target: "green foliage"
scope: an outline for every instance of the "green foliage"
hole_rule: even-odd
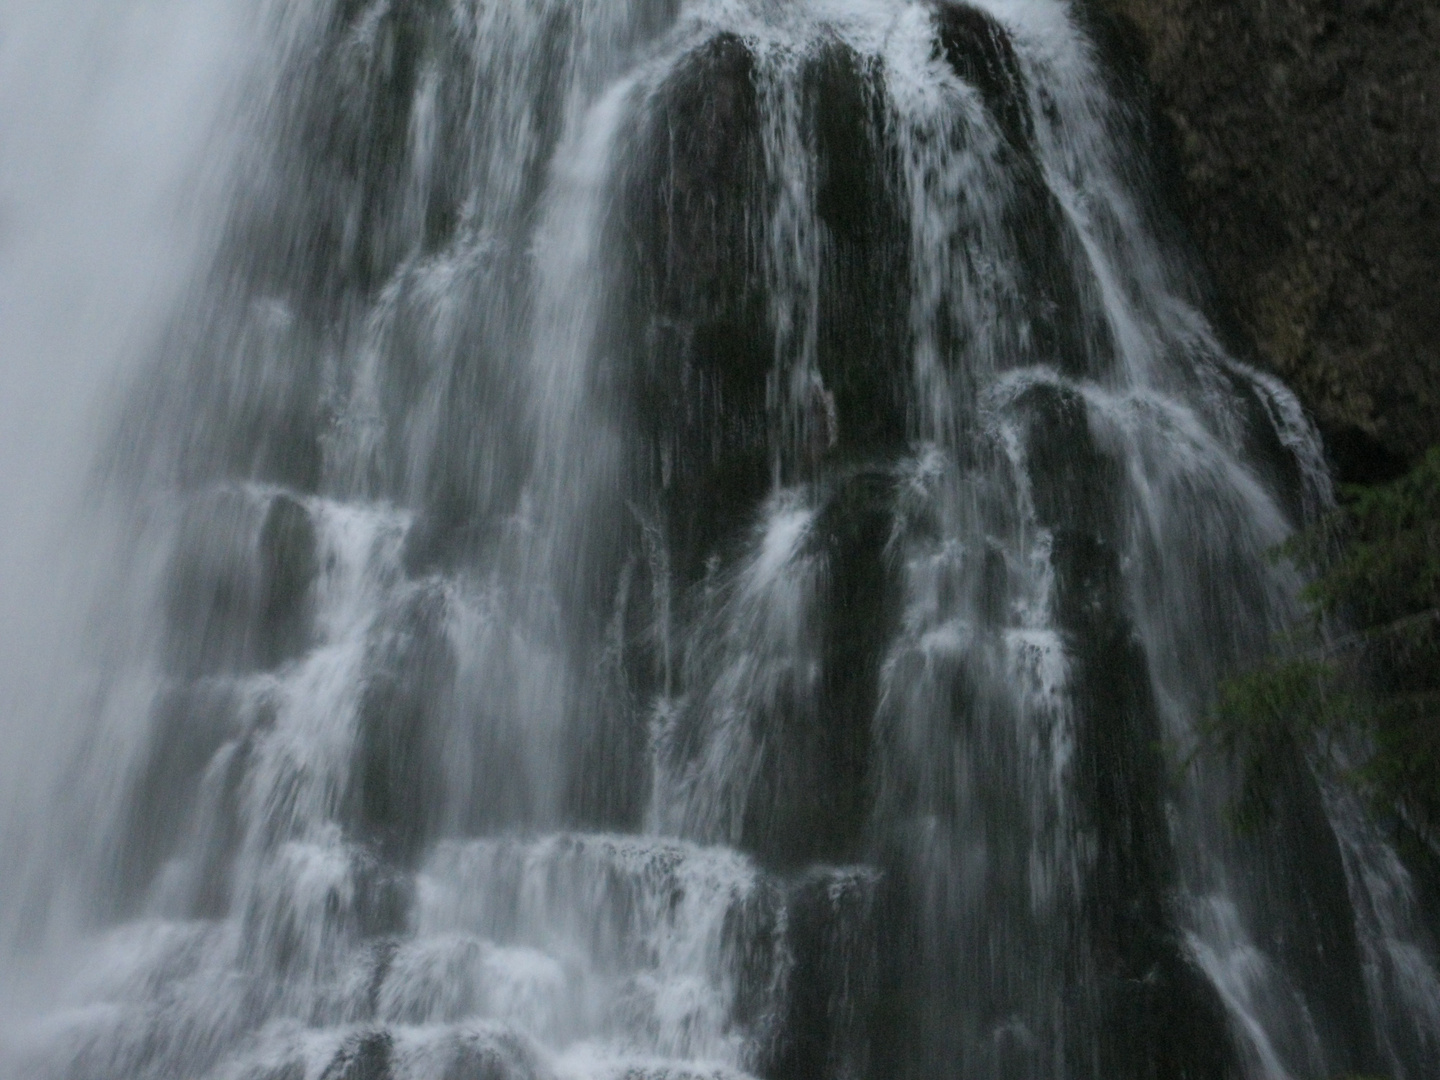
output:
[[[1279,654],[1224,684],[1207,732],[1209,739],[1241,767],[1241,793],[1234,810],[1240,826],[1254,826],[1267,814],[1280,773],[1299,751],[1310,753],[1366,794],[1382,812],[1396,815],[1433,848],[1440,852],[1440,449],[1433,448],[1407,475],[1390,484],[1342,489],[1340,504],[1326,519],[1298,535],[1277,554],[1297,563],[1312,581],[1303,594],[1314,621],[1281,643]]]
[[[1268,819],[1276,792],[1282,787],[1282,777],[1296,759],[1296,751],[1302,751],[1316,741],[1327,737],[1336,728],[1334,689],[1327,664],[1307,658],[1275,658],[1224,683],[1208,733],[1222,751],[1240,765],[1241,791],[1231,810],[1235,823],[1242,831],[1251,831]]]
[[[1389,485],[1343,487],[1341,505],[1320,525],[1297,536],[1284,550],[1316,575],[1306,597],[1319,614],[1344,616],[1368,635],[1386,629],[1388,624],[1434,610],[1440,600],[1440,447],[1435,447],[1405,476]]]

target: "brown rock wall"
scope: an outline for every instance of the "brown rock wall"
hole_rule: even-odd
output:
[[[1343,477],[1361,479],[1391,471],[1440,439],[1440,0],[1095,0],[1130,26],[1162,118],[1173,135],[1181,187],[1173,201],[1200,250],[1225,306],[1260,360],[1292,384],[1322,426]]]

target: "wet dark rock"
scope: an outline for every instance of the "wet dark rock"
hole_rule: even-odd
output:
[[[258,586],[253,547],[257,533],[257,507],[244,493],[223,490],[192,502],[186,509],[177,537],[168,586],[166,621],[168,653],[173,669],[180,674],[204,674],[246,667]]]
[[[188,507],[177,537],[167,605],[168,657],[176,674],[207,675],[271,668],[300,655],[309,643],[310,591],[318,569],[315,530],[303,505],[285,494],[266,499],[245,490],[222,489],[196,498]]]
[[[274,293],[297,296],[308,313],[330,318],[339,313],[346,300],[378,289],[410,250],[414,240],[399,206],[407,194],[404,179],[412,166],[411,121],[421,69],[426,60],[446,51],[439,6],[427,0],[380,5],[355,3],[338,4],[321,45],[291,73],[297,90],[292,95],[273,167],[293,182],[283,185],[289,199],[271,201],[262,193],[231,222],[234,269],[253,283],[265,282]],[[432,247],[449,238],[447,226],[455,221],[457,193],[444,189],[451,170],[439,167],[431,172],[435,189],[427,193],[424,232]],[[443,100],[438,121],[442,129],[453,122],[453,111],[461,101]]]
[[[216,482],[253,480],[303,495],[317,492],[324,469],[323,436],[332,417],[323,391],[323,352],[334,345],[329,333],[280,298],[265,297],[239,310],[221,303],[205,304],[172,327],[152,373],[154,397],[133,402],[130,422],[148,436],[122,447],[121,468],[136,472],[155,467],[175,471],[181,486],[197,490]],[[228,265],[215,271],[208,286],[217,295],[248,295],[252,284],[240,270]],[[177,417],[160,440],[148,437],[159,414]],[[186,363],[197,354],[205,357],[205,363]],[[171,452],[175,461],[162,460]]]
[[[902,451],[907,437],[907,405],[911,375],[909,224],[899,198],[893,158],[886,144],[886,120],[878,73],[869,62],[838,45],[831,45],[812,62],[805,81],[807,119],[815,134],[817,182],[816,210],[827,231],[820,271],[816,361],[824,392],[833,396],[835,423],[833,433],[819,430],[818,418],[806,418],[813,429],[801,435],[815,447],[807,456],[847,463],[885,461]]]
[[[343,1047],[321,1075],[321,1080],[390,1080],[394,1038],[387,1032],[377,1031],[360,1034]]]
[[[548,1080],[549,1076],[533,1046],[516,1033],[487,1033],[461,1034],[456,1038],[454,1056],[439,1080]]]
[[[187,482],[204,483],[218,475],[280,484],[306,494],[320,490],[348,387],[327,384],[327,357],[351,351],[371,329],[364,318],[383,288],[393,287],[428,259],[447,257],[478,242],[466,225],[465,200],[487,202],[488,193],[468,149],[485,139],[486,112],[475,103],[490,72],[477,72],[474,53],[446,6],[433,0],[357,2],[335,4],[316,41],[286,58],[285,84],[246,183],[242,185],[226,223],[216,265],[201,290],[213,297],[249,297],[258,316],[248,323],[226,302],[193,305],[172,331],[157,378],[176,416],[180,464]],[[428,505],[416,563],[448,566],[477,546],[461,525],[496,507],[452,479],[458,466],[506,460],[493,447],[519,444],[514,396],[496,392],[492,341],[477,342],[467,328],[452,344],[456,354],[433,469],[398,477],[385,468],[364,480],[398,501],[414,499],[405,483],[419,479]],[[534,220],[563,117],[563,95],[555,87],[565,74],[572,7],[552,4],[545,48],[524,69],[522,92],[532,100],[525,145],[533,150],[520,162],[522,195],[505,219],[490,222],[496,274],[517,277],[528,272],[525,237]],[[428,369],[400,340],[387,350],[381,372],[390,438],[406,428],[404,410],[414,402],[395,384],[420,379]],[[476,287],[476,303],[497,336],[524,311],[494,311],[500,291],[492,280]],[[160,450],[137,443],[126,450],[138,462],[164,457]],[[414,297],[407,281],[399,291],[402,306]],[[182,362],[203,354],[203,365]]]
[[[443,801],[441,739],[457,660],[447,634],[445,597],[440,590],[419,587],[380,621],[370,646],[369,671],[359,710],[360,717],[351,790],[347,799],[353,826],[361,839],[374,846],[385,859],[406,863],[417,857]]]
[[[259,594],[257,658],[262,667],[271,668],[300,655],[309,643],[311,590],[318,571],[317,540],[315,529],[306,508],[292,497],[281,495],[272,500],[259,539],[260,581]]]
[[[1167,1076],[1235,1080],[1242,1076],[1219,995],[1187,958],[1166,900],[1173,885],[1174,859],[1165,811],[1166,764],[1160,750],[1162,733],[1151,689],[1147,658],[1126,616],[1118,554],[1108,542],[1088,531],[1059,531],[1053,550],[1060,620],[1072,655],[1072,682],[1078,729],[1076,790],[1085,831],[1094,847],[1082,892],[1085,950],[1070,976],[1088,989],[1075,1004],[1076,1021],[1097,1031],[1090,1047],[1071,1047],[1077,1075],[1162,1080]]]
[[[1275,420],[1273,399],[1248,371],[1232,369],[1223,373],[1233,392],[1237,415],[1242,425],[1241,437],[1246,461],[1267,484],[1290,521],[1299,525],[1307,520],[1305,464],[1292,446],[1285,446]]]
[[[786,1035],[784,1022],[776,1013],[777,975],[783,972],[789,955],[789,882],[766,875],[760,878],[754,889],[727,910],[722,933],[722,949],[734,977],[735,1001],[732,1014],[737,1027],[744,1030],[758,1048],[767,1048],[773,1054],[777,1041]]]
[[[1029,113],[1028,101],[1018,62],[1008,33],[987,13],[963,3],[945,2],[938,7],[939,43],[945,57],[961,80],[977,89],[1005,135],[1016,148],[1029,146],[1033,138],[1033,120]]]
[[[218,786],[213,806],[207,807],[208,815],[193,832],[203,839],[193,849],[202,853],[193,881],[191,902],[193,915],[202,918],[220,918],[229,913],[231,902],[235,859],[243,839],[243,817],[242,810],[243,786],[253,751],[253,727],[248,736],[222,749],[211,762],[210,768],[219,768],[219,774],[214,781]]]
[[[1118,528],[1118,496],[1122,488],[1122,464],[1100,449],[1091,431],[1088,404],[1079,391],[1057,383],[1039,383],[1024,390],[1013,406],[1023,429],[1031,490],[1037,519],[1044,527],[1113,540]]]
[[[121,894],[127,904],[139,902],[163,863],[191,839],[197,825],[196,814],[205,774],[227,743],[244,735],[245,719],[240,695],[234,687],[220,681],[173,687],[159,694],[153,710],[153,734],[147,759],[134,783],[120,851],[115,854]],[[222,792],[229,793],[228,777],[220,779]],[[202,896],[200,907],[208,907]],[[223,830],[223,821],[215,823]]]
[[[810,871],[791,887],[787,900],[786,945],[792,960],[786,976],[784,1021],[765,1074],[777,1080],[807,1080],[812,1077],[861,1078],[872,1074],[870,1027],[876,1004],[878,962],[875,912],[880,880],[874,872],[841,869]]]
[[[264,1067],[248,1070],[239,1074],[242,1080],[305,1080],[307,1070],[304,1061],[297,1060],[281,1066],[273,1067]]]
[[[767,379],[775,359],[753,222],[761,220],[763,193],[759,116],[751,53],[739,38],[720,34],[683,61],[659,89],[654,109],[630,154],[636,162],[625,179],[625,218],[619,243],[635,257],[632,281],[615,306],[617,321],[606,334],[621,338],[623,382],[600,389],[643,434],[639,470],[660,493],[675,572],[681,581],[697,582],[717,541],[743,525],[768,488],[770,420],[766,401]]]
[[[359,939],[375,942],[377,965],[374,979],[381,979],[391,957],[389,946],[395,935],[403,934],[409,927],[409,918],[415,897],[416,881],[406,868],[384,860],[371,851],[363,851],[356,855],[353,868],[354,894],[351,909],[345,913],[348,929]],[[372,983],[372,1003],[378,983]]]
[[[795,750],[805,758],[786,757],[815,763],[820,771],[793,794],[794,820],[798,826],[794,854],[809,861],[839,861],[855,857],[872,804],[871,720],[877,709],[881,668],[900,617],[899,581],[886,549],[894,523],[894,478],[886,472],[863,472],[837,481],[815,522],[807,546],[822,560],[820,605],[825,617],[821,641],[821,672],[812,745]]]
[[[1050,188],[1042,180],[1038,163],[1027,149],[1014,168],[1014,194],[1003,221],[1016,257],[1017,279],[1014,294],[1003,298],[1002,316],[1008,324],[1019,329],[1015,340],[1009,344],[1014,364],[1042,363],[1073,377],[1103,377],[1113,369],[1116,355],[1112,329],[1103,317],[1104,308],[1099,285],[1091,273],[1077,272],[1076,268],[1090,265],[1081,255],[1081,238]]]
[[[1287,796],[1262,829],[1243,837],[1255,897],[1248,915],[1256,928],[1258,943],[1286,970],[1305,993],[1307,1007],[1327,1064],[1343,1075],[1383,1075],[1387,1069],[1381,1057],[1364,992],[1365,967],[1340,850],[1313,773],[1298,751],[1270,764]]]
[[[1008,32],[991,16],[965,4],[947,3],[938,6],[938,47],[961,80],[978,90],[1004,141],[1000,159],[1009,169],[1010,198],[1001,222],[1016,276],[991,297],[996,327],[1010,336],[998,345],[1005,363],[1046,364],[1074,376],[1098,375],[1110,369],[1115,354],[1109,325],[1097,315],[1103,311],[1098,284],[1090,275],[1077,275],[1076,268],[1089,264],[1080,254],[1080,237],[1043,176],[1035,151],[1034,126],[1028,95]]]
[[[880,670],[898,617],[897,580],[885,548],[893,524],[894,480],[887,472],[864,472],[836,479],[819,493],[823,502],[796,557],[812,566],[813,577],[801,616],[808,626],[787,656],[773,658],[774,667],[765,674],[766,692],[745,704],[755,744],[764,748],[743,788],[743,812],[738,823],[740,846],[767,866],[793,872],[814,862],[847,862],[861,854],[873,798],[870,720],[878,704]],[[684,675],[692,681],[672,744],[665,749],[680,769],[704,752],[715,714],[732,691],[723,661],[702,651]],[[731,631],[722,609],[719,622],[707,621],[702,633],[721,643]]]
[[[646,1066],[632,1066],[617,1074],[617,1080],[744,1080],[744,1074],[723,1066],[713,1066],[709,1067],[687,1063],[664,1063]]]
[[[606,830],[640,829],[651,792],[651,704],[665,691],[666,663],[663,618],[664,563],[659,558],[657,531],[637,529],[629,534],[631,555],[618,574],[609,625],[604,628],[604,644],[593,663],[593,694],[578,728],[567,792],[567,819],[587,828]]]
[[[1153,1078],[1180,1076],[1218,1080],[1241,1076],[1220,998],[1186,956],[1167,900],[1174,881],[1174,858],[1165,811],[1167,767],[1161,751],[1162,729],[1153,696],[1148,658],[1130,621],[1118,546],[1120,465],[1090,434],[1086,402],[1077,392],[1044,383],[1025,392],[1016,406],[1027,421],[1026,447],[1037,519],[1053,533],[1051,560],[1055,572],[1056,613],[1071,664],[1070,682],[1076,726],[1075,792],[1082,829],[1090,848],[1080,899],[1081,948],[1070,954],[1066,980],[1084,989],[1071,1000],[1072,1023],[1096,1033],[1087,1046],[1072,1045],[1070,1066],[1078,1076]]]

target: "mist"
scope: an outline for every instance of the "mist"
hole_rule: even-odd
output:
[[[9,0],[0,7],[0,626],[0,902],[0,912],[11,919],[21,886],[14,862],[43,842],[40,824],[54,816],[31,813],[53,787],[83,725],[98,658],[90,644],[105,637],[96,600],[109,570],[101,554],[109,539],[95,478],[122,399],[137,376],[142,359],[214,231],[229,145],[218,119],[221,104],[234,94],[246,54],[244,28],[254,23],[254,5],[223,0],[59,0]]]

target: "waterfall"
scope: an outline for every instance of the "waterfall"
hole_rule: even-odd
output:
[[[201,159],[208,224],[98,439],[96,566],[72,743],[1,823],[2,1080],[843,1080],[1434,1077],[1440,1057],[1440,967],[1411,879],[1352,796],[1289,759],[1274,820],[1244,834],[1226,816],[1238,779],[1197,741],[1218,686],[1301,617],[1300,579],[1267,554],[1332,498],[1318,438],[1288,389],[1225,351],[1154,190],[1144,124],[1095,9],[1075,0],[254,0],[226,31],[255,39],[228,90],[212,89],[214,134],[173,136]]]

